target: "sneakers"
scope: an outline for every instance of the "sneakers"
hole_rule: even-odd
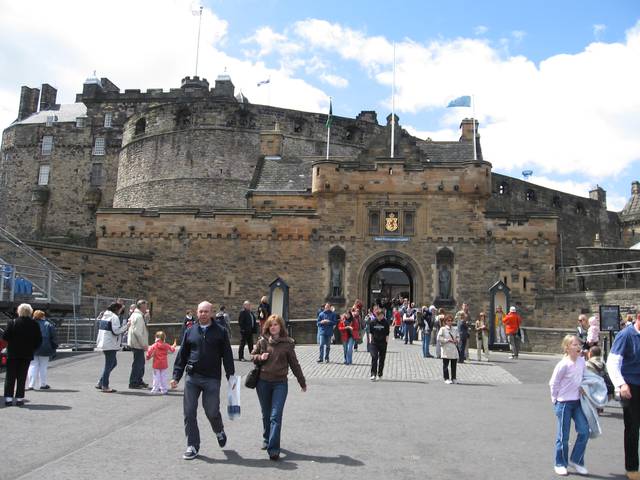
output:
[[[280,457],[280,455],[276,453],[277,454],[273,454],[269,455],[270,460],[273,461],[278,461]]]
[[[375,382],[377,378],[376,375],[371,375],[370,378],[370,380]]]
[[[49,385],[43,385],[45,386],[41,386],[40,389],[43,390],[47,390],[51,388]]]
[[[198,455],[198,450],[193,446],[188,446],[184,453],[183,454],[183,459],[187,460],[191,460],[196,458]]]
[[[563,466],[554,466],[554,470],[557,475],[563,476],[567,476],[568,474],[567,468]]]
[[[582,465],[580,465],[570,461],[569,464],[573,469],[575,469],[578,474],[584,475],[588,475],[588,469]]]
[[[317,360],[317,363],[323,363],[323,361],[324,360],[321,359]]]
[[[24,399],[16,399],[15,405],[18,407],[23,407],[25,402],[24,403]]]
[[[13,406],[13,399],[5,399],[5,406],[8,407]]]
[[[133,384],[129,384],[129,389],[143,389],[146,388],[142,385],[144,384],[137,385]]]
[[[455,379],[453,379],[450,381],[454,384],[456,384],[459,382]]]
[[[640,472],[636,471],[627,471],[626,474],[626,478],[627,476],[628,480],[640,480]]]
[[[224,447],[226,445],[227,441],[227,437],[224,431],[222,431],[217,433],[216,434],[217,440],[220,447]]]
[[[450,384],[454,383],[450,380],[448,379],[443,382],[446,384]]]

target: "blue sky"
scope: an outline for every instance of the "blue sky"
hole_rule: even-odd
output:
[[[460,119],[471,115],[470,109],[444,109],[449,100],[463,94],[474,94],[485,159],[492,162],[495,171],[519,177],[525,168],[535,171],[530,181],[584,196],[598,183],[608,191],[609,209],[620,210],[629,196],[631,180],[640,180],[640,2],[633,0],[593,1],[403,1],[394,3],[377,1],[204,0],[199,73],[212,81],[226,67],[235,84],[251,101],[304,110],[326,112],[331,95],[335,114],[352,117],[362,110],[377,110],[380,123],[390,112],[393,42],[396,46],[396,110],[402,126],[419,137],[440,140],[458,139]],[[59,102],[71,103],[92,70],[125,88],[174,88],[183,76],[193,74],[198,17],[191,15],[201,5],[191,0],[111,0],[108,8],[94,0],[68,0],[64,2],[0,0],[0,123],[7,126],[16,116],[20,86],[47,82],[59,88]],[[271,79],[270,87],[257,87],[258,80]]]

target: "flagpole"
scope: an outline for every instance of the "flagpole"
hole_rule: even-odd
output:
[[[197,41],[196,59],[195,66],[195,76],[197,76],[198,72],[199,50],[200,41],[201,23],[202,18],[203,6],[200,6],[199,13],[199,23]]]
[[[331,105],[332,99],[330,96],[330,110],[328,119],[327,138],[326,156],[326,160],[329,160],[330,144],[330,134],[331,126],[330,117],[332,113],[331,110],[332,110]]]
[[[473,149],[474,161],[478,160],[477,159],[476,142],[476,129],[475,108],[475,98],[473,94],[471,97],[472,111],[473,119],[472,117],[473,125]]]
[[[392,107],[391,130],[391,148],[390,157],[394,158],[395,147],[394,143],[395,135],[395,82],[396,64],[396,60],[395,41],[393,44],[393,63],[392,86]]]

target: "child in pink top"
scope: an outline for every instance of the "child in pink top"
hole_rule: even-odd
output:
[[[596,345],[598,345],[599,341],[599,334],[600,332],[598,319],[595,315],[589,318],[589,326],[587,334],[587,343],[590,347]]]
[[[561,343],[565,354],[555,367],[549,383],[552,401],[557,419],[557,433],[555,445],[555,464],[554,469],[556,474],[564,476],[568,474],[567,467],[570,466],[580,474],[585,476],[588,472],[584,465],[584,457],[589,434],[589,426],[580,404],[580,389],[585,367],[585,360],[581,355],[582,346],[577,336],[573,335],[566,335]],[[571,455],[569,458],[569,441],[571,420],[573,419],[577,435]]]
[[[169,385],[168,382],[168,352],[175,352],[176,341],[171,345],[165,342],[165,335],[163,331],[158,331],[155,335],[156,341],[147,351],[146,358],[148,360],[153,357],[153,381],[151,393],[158,393],[167,394]]]

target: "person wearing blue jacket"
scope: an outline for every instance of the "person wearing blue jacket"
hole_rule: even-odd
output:
[[[338,322],[337,316],[331,307],[331,303],[326,303],[323,310],[318,314],[317,321],[318,333],[317,338],[319,346],[319,356],[318,363],[322,363],[323,359],[327,364],[329,361],[330,346],[334,328]]]

